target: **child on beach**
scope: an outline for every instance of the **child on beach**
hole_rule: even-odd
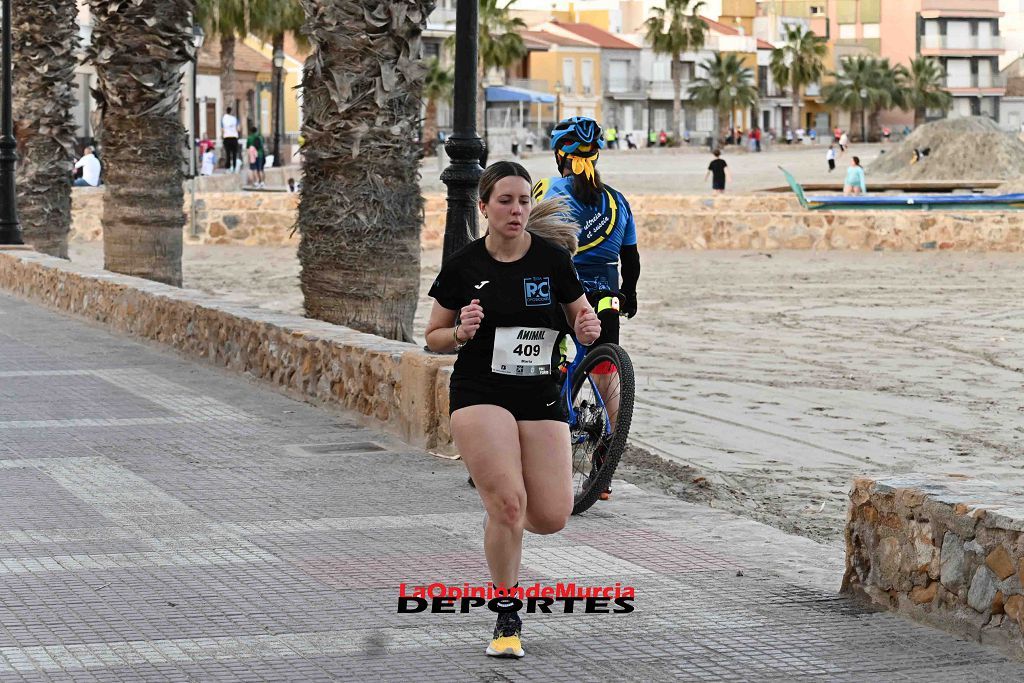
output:
[[[836,164],[836,157],[835,146],[834,144],[830,144],[827,151],[826,156],[828,167],[830,173],[835,170]]]
[[[706,173],[704,181],[706,182],[710,175],[712,179],[712,189],[714,194],[721,194],[724,192],[727,178],[731,180],[731,174],[728,170],[726,162],[720,158],[721,152],[718,148],[712,151],[714,158],[710,163]]]

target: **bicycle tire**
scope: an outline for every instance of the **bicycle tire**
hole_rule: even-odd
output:
[[[614,343],[605,343],[589,351],[573,376],[571,399],[577,423],[570,426],[572,438],[574,504],[572,514],[579,514],[590,508],[608,487],[626,446],[634,404],[635,379],[631,360],[623,348]],[[608,418],[607,412],[585,402],[581,394],[586,386],[592,393],[599,393],[590,378],[596,366],[609,361],[617,369],[619,408],[610,436],[603,435]],[[602,442],[606,444],[603,453],[598,452]]]

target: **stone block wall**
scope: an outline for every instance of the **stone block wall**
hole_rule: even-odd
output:
[[[419,447],[450,452],[447,422],[447,393],[440,388],[441,371],[452,364],[453,358],[425,353],[416,345],[393,341],[327,323],[224,302],[203,293],[85,267],[28,250],[0,248],[0,287],[22,298],[101,323],[113,331],[163,344],[191,356],[268,382],[297,398],[352,410]],[[444,405],[437,404],[442,392]]]
[[[790,195],[746,195],[714,197],[637,195],[631,199],[641,243],[645,249],[720,249],[915,250],[1024,251],[1024,212],[854,211],[817,212],[803,210]],[[186,242],[193,243],[260,245],[296,245],[300,236],[294,231],[298,195],[276,192],[202,192],[197,195],[197,222],[200,235],[192,237],[186,224]],[[76,188],[73,194],[73,239],[88,240],[101,239],[102,189]],[[442,248],[447,201],[441,194],[427,195],[421,241],[423,248]],[[185,212],[191,200],[186,194]]]
[[[865,598],[882,607],[897,611],[963,636],[996,646],[1024,660],[1024,588],[1024,495],[995,483],[954,476],[909,475],[885,480],[857,479],[853,485],[846,532],[847,550],[843,590]]]

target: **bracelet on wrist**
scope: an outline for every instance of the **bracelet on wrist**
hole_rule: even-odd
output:
[[[453,336],[455,343],[455,350],[458,351],[468,343],[468,339],[464,341],[459,339],[458,332],[461,326],[461,323],[458,323],[453,330]]]

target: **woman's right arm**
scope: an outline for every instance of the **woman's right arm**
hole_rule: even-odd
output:
[[[456,311],[445,308],[436,301],[434,301],[426,329],[425,338],[428,348],[436,353],[444,353],[454,351],[456,346],[453,329],[455,325]]]
[[[484,315],[478,299],[474,299],[469,305],[464,307],[458,312],[444,307],[435,300],[427,326],[425,337],[428,348],[437,353],[445,353],[457,350],[457,346],[465,343],[474,337],[481,324]],[[460,320],[457,325],[455,321],[457,313]]]

